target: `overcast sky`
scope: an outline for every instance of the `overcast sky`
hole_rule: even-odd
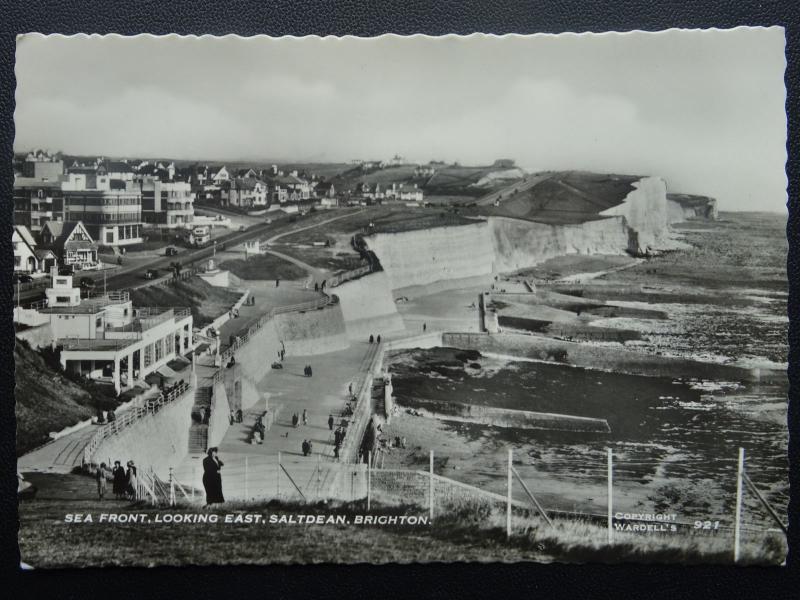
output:
[[[739,29],[730,31],[677,31],[620,35],[438,38],[388,36],[376,39],[264,38],[77,38],[26,36],[17,41],[16,151],[41,147],[73,154],[194,158],[220,162],[238,159],[341,161],[388,158],[397,153],[415,161],[442,160],[481,165],[500,157],[512,158],[528,170],[579,169],[621,173],[661,175],[671,191],[717,196],[723,210],[786,210],[786,134],[783,29]]]

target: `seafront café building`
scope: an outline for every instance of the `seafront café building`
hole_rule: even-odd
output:
[[[63,371],[112,382],[117,394],[154,373],[171,376],[168,363],[193,350],[191,311],[187,308],[144,307],[133,308],[128,292],[110,292],[103,296],[82,301],[73,297],[62,305],[57,302],[40,311],[49,316],[53,346],[61,348],[60,359]],[[65,289],[71,286],[71,277],[59,277],[57,283]],[[63,294],[65,301],[69,295]]]

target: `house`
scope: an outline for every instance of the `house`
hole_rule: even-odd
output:
[[[231,178],[230,174],[225,166],[223,166],[211,176],[212,181],[216,184],[221,184],[221,183],[229,181]]]
[[[33,273],[39,271],[40,262],[36,252],[36,243],[29,229],[23,225],[15,225],[12,234],[12,241],[14,257],[14,272]]]
[[[195,246],[202,246],[210,242],[211,238],[210,234],[211,228],[207,225],[196,225],[192,226],[188,226],[185,228],[176,230],[176,234],[184,240],[190,245]]]
[[[97,263],[97,246],[82,221],[58,221],[48,221],[42,229],[41,235],[42,245],[48,247],[64,265],[71,265],[76,269],[81,269]]]
[[[333,182],[324,182],[324,181],[316,184],[314,191],[318,198],[335,198],[335,188]]]
[[[237,178],[255,178],[259,175],[251,168],[248,169],[242,169],[238,170],[237,174]]]
[[[282,203],[288,201],[299,201],[311,199],[311,186],[308,181],[298,176],[296,170],[290,174],[286,175],[280,174],[269,179],[268,184],[270,189],[269,194],[270,202],[275,202]]]
[[[423,191],[415,184],[411,185],[407,184],[401,184],[393,183],[391,188],[387,189],[385,197],[405,202],[416,202],[421,203],[423,200]]]
[[[230,188],[228,191],[228,200],[229,204],[243,208],[258,207],[267,207],[268,188],[267,184],[255,177],[238,177],[230,181]]]
[[[105,161],[97,167],[96,172],[97,175],[104,175],[112,179],[127,181],[132,181],[134,177],[134,171],[133,166],[123,161]]]

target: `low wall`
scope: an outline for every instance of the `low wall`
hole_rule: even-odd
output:
[[[174,402],[164,406],[154,414],[145,416],[118,433],[105,439],[98,447],[93,456],[95,462],[120,460],[123,464],[132,459],[139,467],[151,466],[159,477],[166,478],[170,467],[181,462],[188,452],[189,425],[191,421],[191,412],[194,402],[194,387],[190,389],[184,396]]]
[[[519,334],[443,333],[442,338],[443,346],[476,350],[480,352],[521,357],[580,367],[637,375],[654,377],[716,379],[746,381],[759,381],[772,377],[774,373],[764,370],[750,369],[673,357],[667,357],[633,352],[609,346],[595,346],[531,335]],[[785,372],[776,375],[785,377]]]
[[[610,427],[605,419],[584,417],[562,414],[507,409],[494,407],[443,401],[430,401],[416,397],[415,401],[424,403],[424,408],[416,408],[422,415],[445,420],[475,423],[495,427],[522,429],[537,429],[557,431],[573,431],[603,433],[610,433]]]
[[[20,307],[15,307],[13,313],[14,322],[33,327],[37,327],[47,323],[49,326],[49,316],[41,313],[37,310],[33,309],[27,309]]]

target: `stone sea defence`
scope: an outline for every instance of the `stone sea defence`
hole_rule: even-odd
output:
[[[119,460],[124,464],[129,460],[133,460],[138,466],[151,466],[159,477],[166,478],[170,467],[180,463],[187,454],[191,413],[194,402],[194,388],[190,388],[181,398],[163,407],[155,413],[142,417],[115,435],[107,437],[98,447],[93,455],[93,461],[97,463]]]
[[[395,233],[380,233],[367,237],[368,247],[376,253],[387,276],[391,290],[417,285],[424,285],[435,281],[459,279],[479,275],[490,277],[494,271],[494,248],[489,222],[482,221],[472,224],[450,227],[442,227]]]
[[[665,377],[681,379],[690,374],[693,378],[732,381],[772,381],[785,379],[785,372],[765,369],[752,369],[675,357],[645,354],[604,345],[595,345],[559,340],[533,335],[504,333],[498,334],[472,333],[443,333],[442,346],[462,349],[476,350],[484,354],[494,354],[552,362],[584,368],[589,368],[650,377]]]
[[[284,343],[287,354],[294,355],[311,355],[320,354],[346,349],[349,345],[341,304],[335,303],[321,308],[304,311],[278,314],[274,316],[275,330],[280,340]]]
[[[335,288],[335,293],[339,297],[342,314],[348,338],[362,340],[367,338],[371,334],[382,333],[383,335],[404,329],[404,325],[395,303],[389,278],[385,271],[380,271],[344,283]]]
[[[610,433],[610,428],[606,420],[602,419],[561,414],[519,410],[454,402],[425,400],[415,397],[415,410],[422,415],[439,419],[475,423],[495,427],[525,429],[539,429],[559,431],[575,431],[605,433]],[[420,402],[423,406],[419,407]]]

